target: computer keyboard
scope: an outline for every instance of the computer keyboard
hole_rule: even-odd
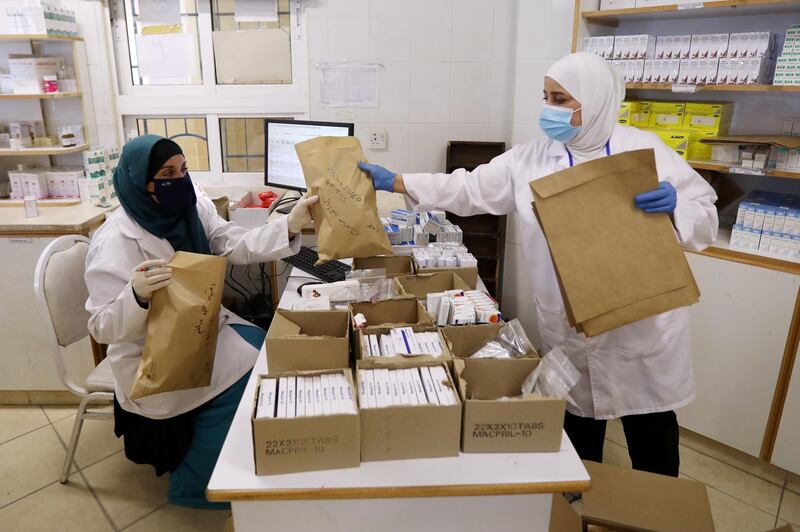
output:
[[[330,283],[345,280],[346,274],[352,267],[342,262],[334,260],[319,266],[314,266],[319,257],[317,251],[303,246],[297,255],[284,258],[282,260],[303,271],[327,283]]]

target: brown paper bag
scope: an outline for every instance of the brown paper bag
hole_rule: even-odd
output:
[[[212,376],[218,330],[218,322],[227,260],[223,257],[178,251],[168,264],[173,270],[172,282],[166,287],[155,292],[150,302],[150,310],[147,321],[147,333],[144,350],[133,388],[130,395],[132,400],[159,393],[208,386]]]
[[[303,169],[309,195],[319,195],[319,202],[312,207],[318,241],[317,245],[320,263],[339,258],[366,257],[383,254],[392,255],[392,249],[377,211],[376,193],[369,177],[357,167],[357,163],[364,159],[359,142],[355,137],[319,137],[296,144],[295,148]]]
[[[670,310],[695,303],[699,298],[699,292],[668,216],[647,214],[635,207],[633,199],[636,194],[658,187],[658,180],[653,150],[649,149],[628,152],[588,162],[529,183],[535,199],[533,207],[548,242],[570,323],[579,331],[591,336]]]

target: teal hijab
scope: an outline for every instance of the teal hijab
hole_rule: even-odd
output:
[[[124,146],[118,166],[114,172],[113,181],[117,195],[124,210],[134,221],[151,234],[168,240],[176,251],[185,251],[211,255],[208,239],[198,214],[196,204],[176,213],[166,210],[155,201],[146,190],[146,184],[153,178],[148,171],[151,153],[156,143],[164,138],[156,135],[144,135],[131,140]]]

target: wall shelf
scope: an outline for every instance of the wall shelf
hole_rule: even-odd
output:
[[[83,37],[56,36],[52,35],[34,34],[0,34],[0,41],[40,41],[44,42],[49,41],[83,41]]]
[[[57,99],[76,98],[80,98],[83,96],[81,92],[72,92],[70,93],[60,93],[38,94],[0,94],[0,100],[42,100]]]
[[[772,169],[765,169],[763,174],[750,173],[731,171],[734,166],[723,163],[711,161],[696,161],[688,160],[689,165],[696,170],[706,170],[727,173],[733,173],[739,175],[752,175],[772,177],[777,177],[791,179],[800,179],[800,172]]]
[[[6,149],[0,149],[0,157],[13,157],[36,156],[50,156],[65,155],[79,153],[88,149],[89,145],[87,143],[73,147],[67,148],[52,147],[30,148],[18,150]]]
[[[696,92],[707,91],[746,92],[800,92],[800,85],[704,85],[696,85]],[[672,91],[673,84],[634,83],[627,83],[626,88],[630,90],[655,90]],[[679,91],[675,93],[686,94],[691,94],[691,92]]]
[[[717,0],[713,1],[699,2],[687,5],[670,5],[598,11],[586,11],[581,14],[585,22],[610,26],[617,26],[620,20],[652,19],[668,19],[695,18],[701,16],[739,15],[751,15],[800,12],[800,4],[795,0]]]
[[[713,245],[701,251],[697,251],[685,250],[688,252],[706,256],[774,270],[797,275],[800,275],[800,263],[780,259],[733,249],[729,247],[731,232],[729,229],[720,229],[718,235],[717,239]]]

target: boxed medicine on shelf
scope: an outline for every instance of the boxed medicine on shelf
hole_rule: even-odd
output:
[[[251,419],[256,475],[263,475],[355,467],[360,464],[360,421],[351,369],[340,370],[275,373],[260,377],[254,400],[254,409]]]
[[[45,92],[43,84],[43,76],[57,76],[64,64],[64,58],[60,57],[36,57],[28,55],[10,54],[8,58],[8,64],[15,94],[40,94]]]
[[[289,371],[318,370],[345,368],[349,366],[349,353],[350,339],[348,311],[293,311],[277,309],[265,339],[268,369],[272,373],[279,373]]]
[[[466,452],[556,452],[560,450],[565,408],[565,400],[535,395],[521,396],[522,384],[541,362],[538,358],[516,359],[483,359],[472,361],[468,367],[464,359],[455,359],[454,364],[454,375],[463,405],[462,450]]]
[[[372,360],[357,361],[357,386],[361,425],[361,461],[367,461],[455,456],[459,455],[462,406],[457,394],[456,389],[445,364],[406,362],[400,366],[389,369],[381,366]]]

